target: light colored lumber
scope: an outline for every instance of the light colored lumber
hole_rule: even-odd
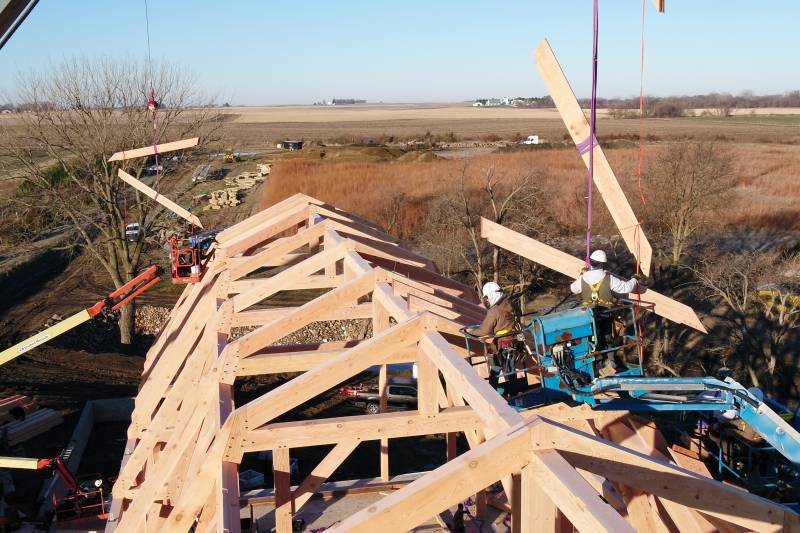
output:
[[[151,146],[123,151],[114,153],[108,160],[108,162],[131,160],[136,158],[155,155],[156,152],[151,144]],[[173,151],[187,149],[196,146],[199,142],[199,138],[195,137],[156,145],[157,154],[167,153]]]
[[[470,406],[474,408],[482,418],[487,427],[497,432],[512,426],[520,422],[523,418],[510,407],[506,401],[483,379],[459,356],[439,333],[434,331],[425,331],[420,341],[420,348],[433,362],[443,374],[446,382],[456,388]]]
[[[481,235],[491,243],[574,279],[579,277],[585,262],[566,253],[488,220],[482,217],[481,222]],[[642,303],[654,303],[653,311],[657,314],[674,322],[689,326],[703,333],[708,332],[692,308],[649,289],[645,289],[640,295]],[[627,298],[636,299],[636,294],[630,294]]]
[[[246,252],[259,246],[280,234],[297,229],[302,224],[306,222],[308,214],[308,206],[301,204],[278,215],[234,237],[219,246],[219,250],[229,257],[233,257],[240,253]]]
[[[347,348],[334,348],[288,353],[258,353],[242,359],[238,362],[236,369],[236,376],[263,375],[292,372],[302,372],[310,370],[329,361],[345,352]],[[417,356],[417,349],[415,345],[396,349],[396,351],[384,359],[389,364],[405,363],[414,362]]]
[[[530,428],[539,423],[537,418],[522,426],[501,434],[438,468],[432,472],[349,517],[329,529],[330,533],[347,532],[382,533],[405,532],[424,522],[429,518],[458,503],[514,471],[519,471],[531,461]]]
[[[216,237],[217,242],[223,245],[242,234],[279,216],[283,213],[300,205],[307,206],[311,203],[318,201],[302,193],[298,193],[288,198],[270,206],[264,209],[220,232]]]
[[[318,445],[334,444],[344,439],[355,439],[361,442],[372,440],[399,438],[449,432],[464,432],[482,426],[481,417],[471,408],[466,406],[446,408],[434,415],[425,416],[416,411],[401,411],[369,415],[360,415],[290,422],[271,423],[248,432],[245,444],[245,452],[273,449],[281,445],[294,448]]]
[[[367,273],[305,304],[286,315],[275,320],[261,327],[234,341],[238,346],[240,357],[245,357],[255,353],[266,346],[291,333],[315,321],[318,316],[324,316],[338,308],[344,303],[353,302],[370,291],[375,284],[372,273]]]
[[[593,148],[594,164],[594,182],[630,252],[638,259],[642,271],[646,274],[650,273],[652,254],[652,248],[645,235],[607,160],[601,147],[598,145]],[[546,38],[538,46],[535,53],[536,65],[561,116],[575,144],[579,145],[590,137],[590,126]],[[588,168],[590,151],[586,150],[582,157]]]
[[[543,450],[534,453],[532,461],[528,467],[534,479],[543,487],[548,496],[578,530],[583,531],[618,533],[635,531],[575,470],[556,450]]]
[[[198,217],[168,198],[167,198],[123,170],[118,168],[118,176],[122,180],[171,211],[192,224],[202,229],[203,226]]]
[[[344,380],[373,365],[382,363],[382,358],[388,356],[398,347],[404,347],[419,337],[421,318],[415,318],[381,333],[321,365],[272,390],[268,393],[240,408],[244,413],[250,427],[257,428],[296,406],[339,384]]]
[[[275,497],[275,513],[276,533],[292,533],[292,497],[290,483],[290,459],[289,448],[282,447],[273,450],[273,466]]]
[[[537,533],[542,532],[551,533],[556,532],[558,516],[558,509],[548,495],[541,482],[537,477],[535,467],[529,464],[521,469],[521,506],[520,529],[521,533]]]
[[[552,421],[546,421],[545,430],[561,454],[572,465],[598,474],[608,479],[634,487],[663,498],[669,499],[685,506],[756,531],[774,531],[785,524],[800,528],[800,516],[788,508],[724,484],[718,483],[675,466],[598,438],[585,434]]]
[[[296,311],[299,307],[285,307],[281,308],[252,309],[233,314],[233,327],[254,326],[262,326],[278,319],[286,316]],[[358,305],[342,306],[337,309],[333,309],[316,317],[316,321],[344,320],[363,319],[370,318],[372,304],[367,303]]]
[[[313,495],[316,491],[352,453],[361,441],[354,439],[340,441],[312,471],[295,490],[292,495],[294,502],[294,512],[297,513],[302,507]]]

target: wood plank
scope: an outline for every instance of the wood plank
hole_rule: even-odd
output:
[[[156,155],[152,144],[151,146],[123,151],[114,153],[107,161],[109,162],[129,160],[141,157]],[[200,139],[196,137],[156,145],[157,153],[161,154],[179,150],[187,149],[198,145]]]
[[[379,282],[375,284],[373,295],[373,301],[377,303],[383,307],[389,315],[399,322],[406,320],[413,314],[409,309],[406,301],[399,297],[394,295],[390,286],[384,282]]]
[[[783,506],[724,484],[716,482],[670,464],[660,461],[610,442],[583,433],[553,421],[546,420],[546,433],[553,444],[571,465],[597,473],[609,479],[631,486],[732,523],[757,531],[775,531],[785,525],[791,528],[800,528],[800,515]]]
[[[481,236],[493,244],[519,255],[571,278],[576,279],[581,273],[581,269],[585,266],[583,261],[559,250],[490,221],[482,217],[481,224]],[[642,302],[654,304],[654,312],[658,315],[677,323],[686,325],[704,333],[708,332],[692,308],[649,289],[645,289],[640,295]],[[636,299],[636,295],[632,294],[628,298]]]
[[[401,411],[369,415],[361,415],[291,422],[271,423],[259,429],[248,431],[245,441],[245,452],[268,450],[284,445],[291,448],[334,444],[346,439],[355,439],[361,442],[373,440],[399,438],[453,432],[464,432],[483,425],[481,418],[472,408],[465,406],[458,406],[445,409],[434,415],[424,416],[417,411]]]
[[[495,482],[502,477],[515,471],[519,471],[531,461],[531,429],[541,422],[536,419],[501,434],[440,467],[419,479],[338,523],[328,530],[332,533],[337,532],[370,533],[377,531],[384,533],[406,532],[423,523],[433,516],[454,505]]]
[[[281,447],[273,450],[273,466],[275,497],[275,513],[276,533],[292,533],[292,518],[293,512],[292,497],[290,483],[290,457],[289,448],[285,447]]]
[[[203,226],[198,217],[168,198],[162,195],[133,176],[121,169],[118,169],[118,177],[122,180],[182,218],[194,225],[202,229]]]
[[[425,330],[420,341],[420,349],[424,351],[443,374],[447,383],[453,387],[481,416],[486,426],[496,433],[515,425],[523,420],[521,416],[509,406],[507,402],[483,379],[477,375],[470,365],[464,361],[438,332]]]
[[[436,365],[436,362],[430,358],[425,350],[420,350],[418,361],[418,376],[417,380],[418,396],[418,409],[421,415],[435,415],[438,411],[438,394],[441,387],[439,376],[439,370]]]
[[[321,365],[272,390],[268,393],[239,408],[244,411],[249,427],[256,428],[300,404],[307,401],[339,384],[344,380],[373,365],[382,363],[382,359],[388,356],[399,347],[404,347],[419,338],[422,318],[414,318],[381,333]],[[229,347],[244,339],[233,342]]]
[[[219,233],[215,239],[220,245],[224,245],[235,238],[248,231],[269,221],[278,217],[287,211],[293,209],[298,206],[307,206],[311,203],[318,201],[302,193],[298,193],[288,198],[270,206],[258,212],[228,228]]]
[[[235,312],[239,312],[283,290],[287,290],[292,287],[294,283],[299,283],[318,271],[323,269],[326,265],[341,259],[345,251],[345,247],[337,247],[315,255],[299,263],[268,278],[256,281],[249,290],[232,297]]]
[[[520,524],[522,533],[555,533],[558,517],[558,509],[548,495],[537,476],[533,466],[527,465],[521,471],[521,511]]]
[[[373,275],[369,272],[305,304],[294,311],[263,326],[234,341],[238,345],[241,359],[253,354],[283,337],[315,321],[317,316],[325,316],[341,306],[349,304],[371,291],[374,285]]]
[[[638,259],[642,271],[646,274],[650,274],[652,255],[652,248],[640,225],[599,144],[582,151],[581,157],[589,168],[589,149],[593,149],[594,165],[594,182],[630,252]],[[590,126],[546,38],[538,46],[535,53],[536,65],[574,143],[579,146],[590,137]]]
[[[232,324],[235,327],[250,326],[262,326],[279,319],[285,317],[299,309],[299,307],[285,307],[281,308],[272,308],[247,310],[234,314]],[[326,313],[318,316],[315,321],[347,320],[358,319],[366,319],[371,317],[371,310],[372,304],[366,303],[357,305],[343,306],[337,309],[333,309]]]
[[[556,450],[543,450],[534,452],[532,461],[529,466],[531,474],[540,485],[546,488],[547,495],[579,531],[605,531],[611,533],[629,532],[635,533],[634,529],[608,504],[601,497]]]
[[[233,257],[239,254],[257,246],[282,233],[296,228],[307,220],[309,209],[307,205],[300,204],[252,228],[221,244],[219,248],[227,257]]]
[[[241,359],[237,365],[236,376],[263,375],[292,372],[304,372],[326,363],[345,352],[347,348],[315,350],[298,352],[276,353],[260,353]],[[399,348],[384,360],[389,364],[408,363],[416,361],[418,351],[415,344],[405,348]]]
[[[295,490],[292,495],[294,502],[294,512],[297,513],[302,507],[313,495],[316,491],[352,453],[361,441],[354,439],[350,439],[339,442],[312,471]]]

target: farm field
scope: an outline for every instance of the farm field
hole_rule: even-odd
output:
[[[242,107],[221,108],[227,126],[227,140],[241,149],[262,149],[273,147],[275,141],[288,138],[349,143],[371,140],[410,140],[422,138],[426,135],[454,137],[460,139],[514,138],[535,134],[546,140],[561,141],[567,133],[555,109],[533,109],[472,107],[466,104],[396,104],[392,105]],[[706,139],[725,139],[746,142],[765,142],[788,143],[800,142],[800,109],[786,108],[782,109],[740,109],[731,117],[700,117],[648,119],[645,124],[646,134],[662,140],[673,140],[681,138]],[[639,136],[639,120],[610,118],[605,110],[599,112],[598,131],[604,136]],[[763,114],[769,110],[776,114]]]

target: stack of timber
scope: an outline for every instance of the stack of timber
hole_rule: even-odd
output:
[[[433,521],[436,516],[471,497],[485,509],[488,489],[499,482],[505,495],[493,499],[507,504],[512,531],[692,531],[799,531],[800,516],[789,508],[713,480],[701,463],[670,451],[657,430],[627,415],[557,404],[517,413],[487,382],[487,361],[479,345],[467,352],[460,327],[480,321],[485,313],[474,290],[442,275],[431,261],[401,246],[397,240],[369,222],[300,193],[262,211],[218,234],[216,251],[201,282],[187,286],[146,358],[106,531],[240,531],[239,467],[244,453],[272,451],[276,532],[287,533],[314,494],[366,440],[381,443],[375,473],[388,482],[390,441],[403,437],[447,434],[447,462],[343,520],[326,522],[327,531],[402,532]],[[377,365],[382,413],[306,420],[290,418],[291,410]],[[312,323],[347,319],[371,319],[373,336],[363,340],[275,345],[277,341]],[[418,369],[418,406],[414,411],[386,412],[387,365],[414,362]],[[293,373],[300,374],[248,402],[234,403],[233,385],[237,377]],[[291,451],[298,448],[333,445],[332,449],[296,488],[290,483]],[[277,293],[310,289],[330,289],[302,306],[262,308],[259,303]],[[471,450],[457,454],[456,434],[463,433]],[[239,338],[231,337],[231,328],[255,328]]]
[[[63,422],[62,415],[58,412],[48,408],[37,410],[23,420],[16,421],[5,425],[0,428],[3,442],[8,446],[14,446],[31,439],[59,425]]]
[[[0,424],[4,424],[15,420],[15,418],[12,414],[11,411],[18,407],[24,412],[26,416],[28,415],[37,409],[37,405],[30,397],[22,395],[14,395],[0,400]]]

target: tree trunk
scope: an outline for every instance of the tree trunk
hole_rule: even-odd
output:
[[[132,345],[135,333],[135,310],[136,302],[133,300],[120,309],[120,315],[118,323],[120,334],[120,343],[125,346]]]

